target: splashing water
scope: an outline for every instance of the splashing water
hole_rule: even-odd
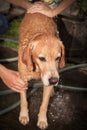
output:
[[[48,114],[51,119],[52,117],[52,121],[54,122],[58,121],[59,123],[61,121],[67,124],[68,123],[74,118],[73,116],[75,107],[71,101],[71,99],[70,94],[66,93],[62,90],[58,90],[60,91],[57,91],[51,100],[52,100],[50,105],[48,111],[49,114]],[[61,79],[60,83],[61,81],[61,84],[60,84],[62,88],[62,81]]]

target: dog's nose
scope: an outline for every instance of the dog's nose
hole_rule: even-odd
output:
[[[49,80],[50,85],[56,85],[54,84],[58,83],[58,78],[56,77],[51,77]]]

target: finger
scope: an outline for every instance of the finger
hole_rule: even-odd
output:
[[[11,87],[10,88],[10,89],[16,92],[20,93],[22,90],[17,88]]]
[[[34,5],[34,6],[28,9],[29,10],[37,10],[35,9],[39,10],[45,8],[42,6],[38,5]]]
[[[28,82],[21,81],[20,83],[20,80],[18,80],[14,82],[9,86],[13,86],[11,87],[16,88],[26,90],[28,89]]]
[[[26,88],[22,88],[18,86],[14,86],[16,87],[12,87],[11,89],[17,92],[27,91],[26,90],[28,89]]]
[[[22,90],[27,90],[28,88],[26,84],[24,85],[19,84],[21,83],[16,83],[16,85],[13,85],[17,87],[14,87]]]
[[[34,8],[35,9],[31,9],[27,10],[27,13],[32,13],[41,12],[42,9]]]
[[[28,87],[28,82],[25,82],[25,83],[23,87],[27,89]]]
[[[20,86],[24,86],[28,85],[28,82],[27,81],[23,81],[20,77],[15,81],[15,84],[18,84]]]
[[[43,4],[40,0],[39,2],[35,2],[34,5],[39,5]]]

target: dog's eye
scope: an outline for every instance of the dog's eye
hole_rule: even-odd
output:
[[[39,60],[45,62],[46,61],[45,57],[39,57]]]
[[[61,57],[58,57],[54,60],[56,61],[60,61]]]

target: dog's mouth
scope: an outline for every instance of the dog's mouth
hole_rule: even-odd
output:
[[[51,77],[49,80],[49,85],[54,85],[54,86],[58,85],[58,83],[59,79],[56,77]]]
[[[45,76],[45,79],[43,76],[42,81],[45,86],[57,86],[59,81],[59,78],[58,77],[54,77],[48,78]]]

